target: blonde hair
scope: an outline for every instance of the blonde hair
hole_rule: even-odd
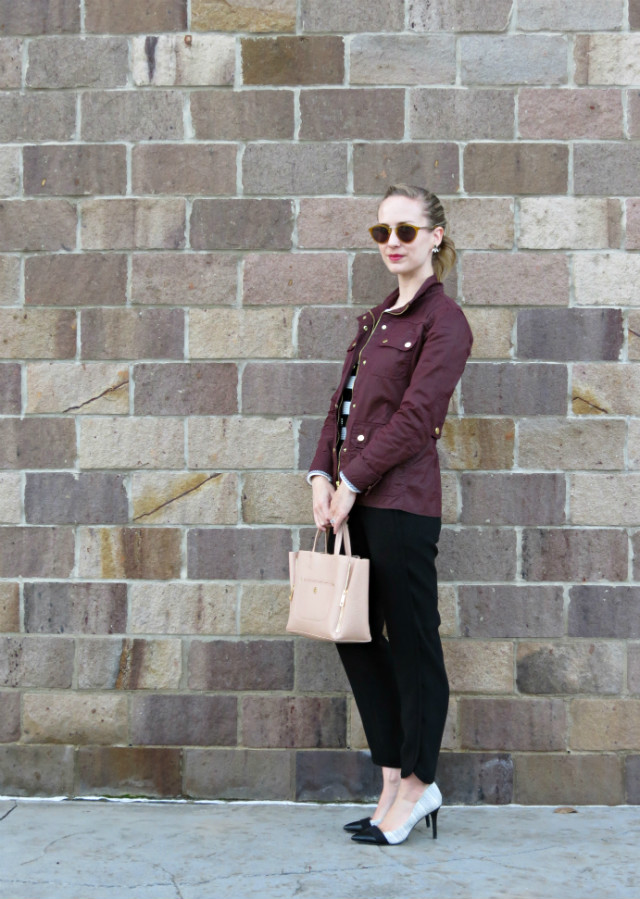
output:
[[[421,187],[399,183],[388,188],[381,202],[392,196],[402,196],[422,202],[424,212],[430,228],[442,227],[446,232],[447,224],[445,214],[440,200],[435,194]],[[440,244],[438,253],[432,255],[432,264],[437,281],[442,282],[455,263],[457,254],[453,240],[445,233]]]

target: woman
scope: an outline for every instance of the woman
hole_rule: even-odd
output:
[[[369,229],[387,268],[398,277],[398,287],[383,303],[359,317],[358,334],[348,349],[340,383],[334,394],[308,478],[312,486],[314,519],[318,528],[336,533],[348,517],[353,553],[370,559],[370,593],[371,643],[337,644],[361,716],[374,763],[382,767],[383,788],[373,817],[344,825],[357,843],[396,844],[404,841],[421,817],[432,818],[434,838],[442,798],[435,781],[435,770],[447,714],[449,690],[440,641],[435,560],[441,521],[441,486],[436,446],[452,394],[471,350],[472,334],[460,307],[444,293],[441,282],[457,258],[453,242],[445,235],[446,219],[439,198],[424,189],[401,184],[389,188],[378,208],[379,223]]]

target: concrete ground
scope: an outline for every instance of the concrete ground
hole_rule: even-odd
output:
[[[235,899],[301,897],[310,899],[404,899],[415,897],[484,899],[488,897],[570,899],[629,897],[640,899],[640,807],[578,807],[575,814],[558,813],[550,807],[442,807],[436,842],[422,821],[403,845],[392,847],[361,846],[351,842],[341,825],[369,811],[362,806],[294,804],[4,800],[0,801],[0,899]]]

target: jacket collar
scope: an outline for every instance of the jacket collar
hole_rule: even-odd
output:
[[[416,301],[421,300],[432,288],[440,283],[434,274],[425,280],[412,299],[402,307],[393,313],[399,315],[404,313],[416,303]],[[383,302],[371,310],[376,320],[385,311],[394,305],[399,295],[399,288],[396,288]]]

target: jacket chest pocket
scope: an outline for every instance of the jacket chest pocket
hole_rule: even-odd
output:
[[[372,358],[371,369],[372,373],[380,377],[395,379],[405,379],[411,370],[419,335],[419,330],[403,327],[381,332],[381,339],[371,354]]]

